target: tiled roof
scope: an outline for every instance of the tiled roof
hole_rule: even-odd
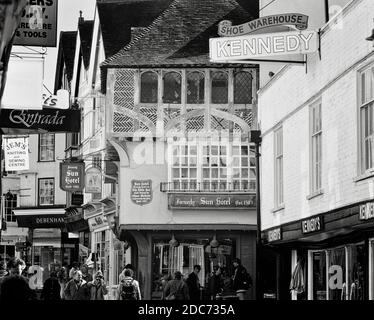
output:
[[[131,27],[145,27],[151,24],[154,19],[164,10],[165,10],[173,0],[97,0],[97,6],[103,39],[104,48],[106,57],[109,57],[113,55],[131,41]]]
[[[80,37],[82,54],[85,68],[87,69],[89,67],[91,50],[92,40],[94,21],[92,20],[88,20],[86,21],[80,21],[78,24],[78,29]]]
[[[113,56],[108,58],[102,65],[104,67],[132,67],[177,64],[209,64],[209,37],[217,37],[217,26],[219,22],[225,19],[231,20],[234,24],[238,24],[251,20],[252,17],[235,0],[175,0],[150,26],[145,32]]]
[[[55,86],[54,90],[55,92],[60,88],[63,68],[65,62],[66,67],[67,77],[70,82],[73,76],[74,63],[76,43],[77,31],[66,31],[68,32],[61,31],[60,36],[57,61],[55,79]]]

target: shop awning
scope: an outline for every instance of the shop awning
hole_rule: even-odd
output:
[[[83,210],[82,208],[78,207],[69,207],[71,208],[66,208],[66,215],[65,220],[66,224],[66,228],[68,232],[77,232],[87,230],[89,229],[88,221],[84,219]]]
[[[36,228],[65,228],[65,208],[61,207],[34,207],[32,208],[17,208],[13,210],[15,216],[16,216],[18,227],[23,227],[35,229]]]

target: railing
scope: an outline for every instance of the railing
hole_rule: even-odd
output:
[[[256,191],[255,184],[246,181],[236,182],[189,182],[184,182],[176,181],[174,182],[168,182],[160,183],[160,191],[163,192],[239,192],[252,193]]]

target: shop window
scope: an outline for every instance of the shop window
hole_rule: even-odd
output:
[[[188,72],[187,75],[187,103],[190,104],[203,104],[204,102],[205,79],[204,74],[201,72],[194,71],[196,72]]]
[[[94,246],[97,257],[98,264],[97,267],[99,269],[103,272],[104,278],[104,279],[108,284],[109,278],[109,267],[110,237],[110,230],[103,230],[105,231],[95,232],[95,237],[94,235],[95,242]]]
[[[314,252],[313,255],[313,300],[325,300],[327,299],[326,284],[326,254],[323,250],[322,252]]]
[[[39,162],[55,161],[55,135],[51,133],[48,133],[44,134],[40,134],[39,137]]]
[[[228,102],[228,74],[224,72],[212,72],[212,77],[211,98],[211,102],[214,104],[227,104]]]
[[[247,72],[237,72],[234,76],[234,104],[252,104],[252,77],[251,73]]]
[[[163,103],[176,104],[180,104],[181,102],[181,76],[179,73],[175,72],[169,72],[164,75],[163,83],[164,81],[163,96]]]
[[[374,121],[373,117],[374,97],[374,66],[370,66],[359,74],[359,101],[360,105],[359,110],[359,117],[360,121],[359,125],[360,131],[360,160],[361,174],[363,174],[367,171],[374,168],[373,146],[374,140]]]
[[[367,263],[367,257],[365,248],[366,248],[364,244],[356,244],[348,247],[348,275],[347,284],[348,292],[347,290],[349,300],[365,300],[365,272],[364,267]]]
[[[322,187],[321,179],[322,181],[322,123],[321,100],[310,106],[310,152],[311,156],[310,159],[311,163],[310,168],[310,188],[311,194],[319,192]]]
[[[157,103],[158,97],[158,77],[157,73],[151,71],[147,71],[147,72],[142,73],[141,78],[140,100],[141,103]]]
[[[39,186],[39,204],[40,206],[49,205],[54,205],[54,178],[42,178],[41,180],[40,178],[38,182]]]

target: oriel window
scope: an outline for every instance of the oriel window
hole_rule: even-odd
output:
[[[240,72],[235,73],[234,78],[234,103],[237,104],[252,104],[252,77],[251,73],[242,71]]]
[[[163,99],[163,103],[174,104],[180,104],[181,102],[181,76],[179,73],[175,72],[169,72],[164,75],[164,86]]]
[[[187,75],[187,103],[190,104],[203,104],[204,102],[205,78],[203,73],[201,72],[193,71],[195,72],[188,72]]]
[[[220,72],[212,72],[212,83],[211,96],[211,100],[213,104],[227,104],[228,102],[228,74],[224,72],[218,71]]]
[[[141,78],[140,103],[157,103],[158,93],[158,77],[157,73],[150,71],[149,71],[142,73]]]

